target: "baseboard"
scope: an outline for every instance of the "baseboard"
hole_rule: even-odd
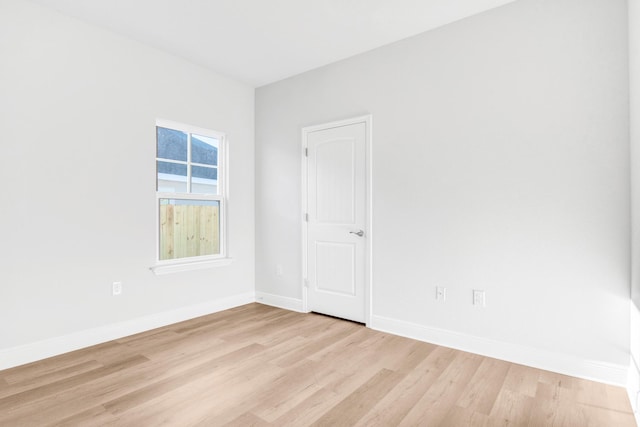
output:
[[[628,371],[628,366],[596,361],[585,360],[567,355],[488,339],[436,328],[429,327],[395,319],[374,315],[369,326],[373,329],[468,352],[576,377],[597,381],[624,387],[627,385]]]
[[[98,344],[186,320],[255,302],[255,293],[250,292],[208,302],[159,313],[70,334],[7,349],[0,350],[0,370],[6,369]]]
[[[303,307],[302,300],[293,298],[276,295],[271,294],[262,292],[256,292],[256,302],[276,307],[298,312],[303,312]]]

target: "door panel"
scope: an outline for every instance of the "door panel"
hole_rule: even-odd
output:
[[[308,211],[307,234],[307,256],[308,308],[313,311],[361,322],[365,321],[365,309],[366,227],[366,123],[362,122],[313,131],[307,134],[306,141],[308,151],[307,164],[307,207]]]
[[[320,291],[336,293],[351,297],[356,296],[355,268],[356,264],[355,260],[356,250],[355,244],[351,243],[340,243],[316,242],[316,288]]]
[[[334,223],[353,224],[355,220],[354,198],[355,184],[353,174],[355,167],[354,139],[349,138],[338,138],[327,140],[318,144],[315,149],[315,168],[316,174],[314,178],[316,183],[316,202],[317,214],[316,219],[318,223]]]

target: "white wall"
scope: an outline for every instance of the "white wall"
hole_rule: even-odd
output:
[[[632,243],[631,247],[632,271],[631,283],[632,283],[631,326],[630,340],[631,344],[631,361],[629,382],[628,386],[632,404],[637,412],[638,397],[640,390],[640,0],[628,0],[629,12],[629,65],[630,87],[630,130],[631,152],[631,184],[632,222]],[[636,417],[640,416],[636,411]]]
[[[0,0],[0,182],[11,184],[3,186],[0,218],[0,351],[36,342],[157,314],[254,293],[254,89],[221,77],[182,60],[21,0]],[[229,211],[229,250],[235,262],[226,267],[160,276],[149,271],[155,260],[155,118],[162,118],[225,132],[228,136],[231,164]],[[125,288],[121,297],[111,297],[111,282],[121,280]]]
[[[626,2],[622,0],[523,0],[332,65],[257,89],[256,98],[256,291],[296,299],[301,298],[300,210],[300,129],[305,126],[372,112],[373,116],[373,305],[374,325],[395,325],[396,332],[421,331],[423,337],[442,335],[442,342],[476,351],[486,344],[488,353],[571,373],[623,384],[629,355],[630,229]],[[487,307],[479,310],[470,304],[473,288],[487,291]],[[446,304],[435,301],[435,285],[448,287]],[[585,369],[571,370],[574,361],[584,362]],[[283,277],[276,276],[276,264],[283,265]]]
[[[632,265],[633,269],[632,280],[632,294],[635,304],[640,308],[640,0],[628,0],[629,8],[629,49],[630,103],[630,125],[632,185],[632,228],[633,232],[632,245]]]

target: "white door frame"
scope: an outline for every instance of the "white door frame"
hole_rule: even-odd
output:
[[[301,189],[302,193],[301,213],[302,223],[302,312],[310,312],[308,301],[308,267],[307,263],[308,251],[308,238],[307,221],[308,205],[307,201],[308,195],[307,187],[308,183],[307,140],[308,134],[315,131],[322,130],[364,122],[366,131],[365,144],[365,232],[366,239],[365,244],[365,297],[365,323],[369,328],[371,319],[372,307],[372,241],[373,237],[372,226],[372,114],[302,128],[301,149],[302,183]]]

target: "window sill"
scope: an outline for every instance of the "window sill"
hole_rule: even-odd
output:
[[[233,260],[232,258],[222,258],[218,259],[204,261],[180,262],[169,264],[161,264],[150,267],[150,270],[156,275],[163,275],[181,272],[205,269],[210,268],[226,266],[231,264]]]

